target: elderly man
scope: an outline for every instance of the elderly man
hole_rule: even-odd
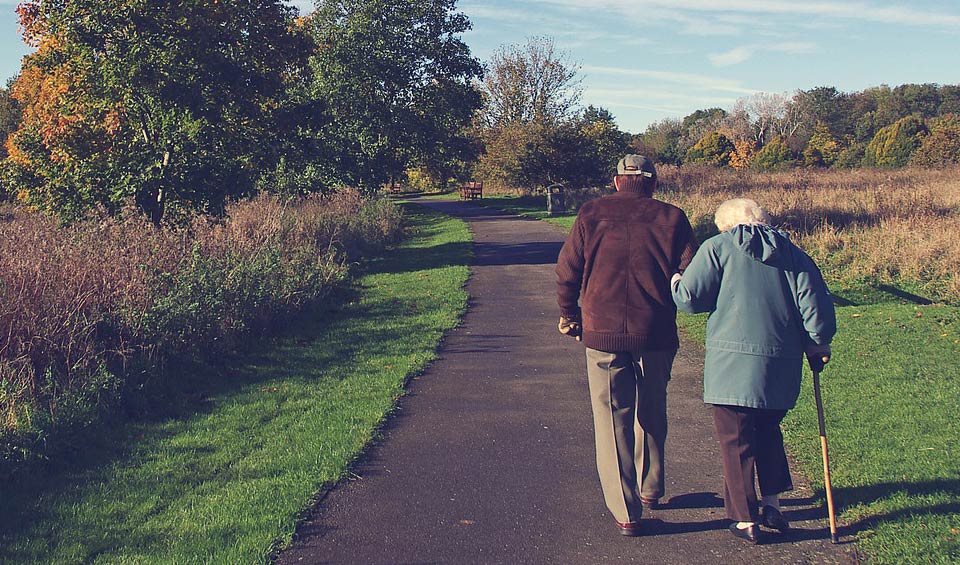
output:
[[[720,205],[714,217],[720,234],[704,242],[684,274],[672,278],[672,295],[678,307],[685,312],[708,312],[704,377],[704,402],[713,405],[716,433],[720,443],[725,487],[724,497],[727,516],[734,522],[728,527],[735,536],[759,544],[761,533],[759,525],[784,532],[790,527],[780,511],[779,494],[793,488],[779,423],[795,404],[799,394],[803,353],[816,371],[830,356],[830,343],[837,329],[831,294],[813,260],[790,241],[786,233],[769,226],[769,216],[754,200],[733,198]],[[754,484],[755,475],[759,482],[762,499],[758,502]]]
[[[628,155],[619,162],[615,179],[616,193],[584,204],[560,253],[557,267],[560,332],[582,341],[586,347],[587,371],[594,418],[598,471],[605,501],[622,535],[639,536],[642,508],[655,506],[664,493],[664,450],[667,431],[666,398],[667,385],[678,344],[675,309],[670,290],[670,275],[685,268],[697,250],[692,228],[681,209],[651,198],[658,182],[654,163],[644,156]]]

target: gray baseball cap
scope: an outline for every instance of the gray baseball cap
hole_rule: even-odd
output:
[[[617,175],[640,175],[650,178],[656,178],[657,174],[653,161],[646,157],[641,155],[630,154],[622,158],[617,165]]]

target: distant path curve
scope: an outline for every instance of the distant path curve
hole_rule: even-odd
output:
[[[439,358],[422,376],[414,380],[379,442],[353,470],[357,478],[341,483],[319,502],[314,517],[300,527],[294,545],[279,556],[280,564],[319,563],[369,564],[426,563],[544,563],[567,564],[636,563],[692,564],[701,563],[854,563],[852,547],[830,545],[822,509],[811,507],[809,489],[800,489],[784,505],[785,515],[797,528],[787,535],[771,535],[771,543],[755,547],[733,538],[726,530],[721,498],[722,480],[710,413],[701,400],[702,349],[685,343],[676,362],[669,390],[670,429],[667,446],[667,491],[665,507],[645,514],[648,535],[638,538],[621,538],[603,502],[595,467],[592,427],[582,345],[557,334],[553,267],[565,234],[548,224],[454,201],[419,201],[427,207],[466,219],[474,235],[475,256],[469,283],[470,309],[461,325],[447,336]]]

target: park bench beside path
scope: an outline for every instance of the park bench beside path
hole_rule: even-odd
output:
[[[645,513],[646,536],[637,538],[621,537],[604,505],[595,469],[592,427],[582,345],[557,333],[553,268],[565,234],[547,224],[464,203],[448,201],[422,201],[425,206],[466,219],[474,233],[475,253],[469,285],[470,308],[461,326],[448,334],[437,361],[423,375],[413,380],[378,442],[356,465],[350,477],[320,499],[312,517],[300,527],[293,546],[279,555],[278,563],[547,563],[570,564],[617,563],[855,563],[853,546],[831,546],[823,508],[815,507],[810,490],[803,485],[784,501],[784,515],[796,525],[793,532],[768,536],[768,544],[753,547],[727,533],[721,496],[722,479],[710,412],[701,401],[702,348],[685,342],[678,356],[668,394],[670,426],[667,448],[667,491],[662,508]]]

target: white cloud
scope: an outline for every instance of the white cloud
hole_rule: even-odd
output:
[[[773,42],[769,44],[754,44],[742,45],[725,52],[712,54],[708,54],[708,58],[715,66],[722,67],[735,65],[745,62],[750,59],[756,54],[766,52],[774,52],[794,55],[815,53],[818,49],[817,44],[806,42]]]
[[[740,95],[754,95],[757,90],[744,87],[740,82],[731,79],[712,77],[697,74],[616,67],[596,66],[585,66],[582,71],[589,74],[624,76],[628,76],[677,84],[703,91],[710,91],[725,92]]]
[[[917,26],[960,27],[960,15],[907,6],[887,6],[871,2],[808,2],[789,0],[726,0],[719,2],[712,0],[535,0],[540,2],[572,8],[616,10],[628,15],[642,13],[646,16],[668,17],[665,13],[683,11],[728,14],[738,13],[812,16]]]
[[[747,46],[741,46],[725,52],[708,55],[709,60],[716,66],[729,66],[742,63],[750,59],[755,51],[751,48]]]
[[[770,45],[765,45],[763,48],[770,51],[780,52],[790,54],[810,54],[818,51],[818,47],[816,44],[808,42],[787,42]]]
[[[682,93],[675,90],[650,87],[646,85],[639,85],[634,88],[585,88],[584,93],[584,100],[599,100],[613,101],[618,104],[633,103],[644,101],[651,105],[653,100],[659,102],[658,107],[686,108],[692,106],[704,107],[723,106],[731,106],[738,98],[727,96],[716,96],[689,94]]]

